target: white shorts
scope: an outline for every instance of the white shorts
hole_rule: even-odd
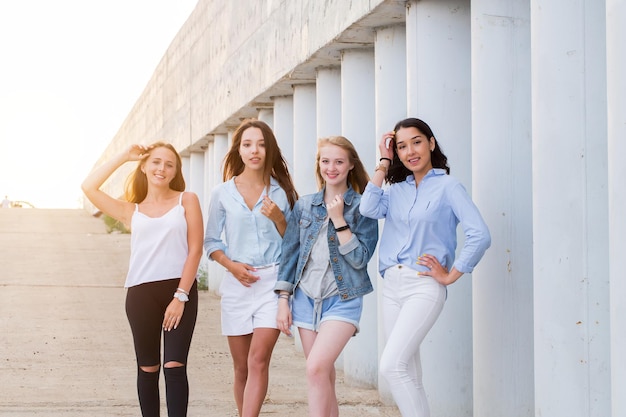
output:
[[[222,334],[226,336],[235,336],[251,334],[255,328],[270,328],[277,329],[276,319],[278,308],[278,295],[273,291],[277,280],[279,264],[275,264],[258,268],[253,274],[261,278],[249,287],[244,286],[227,270],[219,290],[221,297],[221,318]]]

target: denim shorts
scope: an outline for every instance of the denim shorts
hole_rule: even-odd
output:
[[[315,311],[315,304],[313,299],[309,297],[298,287],[296,287],[292,301],[292,320],[294,326],[314,331],[318,331],[321,324],[325,321],[332,320],[346,322],[355,325],[355,335],[360,331],[359,322],[361,317],[363,306],[363,297],[357,297],[343,302],[338,294],[321,301],[321,306],[317,309],[320,311]]]

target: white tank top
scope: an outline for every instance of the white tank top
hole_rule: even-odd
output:
[[[139,212],[139,205],[137,204],[131,220],[131,246],[129,266],[125,284],[126,288],[149,282],[159,281],[181,277],[188,254],[187,225],[182,199],[183,193],[181,193],[178,204],[162,216],[153,218]]]

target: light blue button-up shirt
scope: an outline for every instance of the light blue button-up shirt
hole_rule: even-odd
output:
[[[379,247],[379,272],[384,276],[385,269],[398,264],[404,265],[419,271],[427,271],[426,267],[417,264],[417,258],[425,253],[435,256],[442,265],[450,270],[453,266],[462,273],[471,273],[491,243],[490,233],[480,213],[463,186],[457,179],[446,174],[444,169],[431,169],[416,188],[414,176],[409,175],[405,181],[393,184],[383,189],[369,182],[363,194],[360,206],[360,212],[367,217],[385,220]],[[456,228],[460,222],[465,235],[464,245],[455,261],[455,255],[457,240]]]
[[[217,250],[223,250],[231,260],[248,264],[254,266],[262,266],[279,262],[281,250],[282,238],[273,222],[261,212],[263,197],[267,194],[271,200],[275,202],[287,219],[291,209],[286,194],[275,179],[271,178],[269,194],[265,190],[251,211],[235,186],[234,178],[215,187],[212,192],[208,210],[208,219],[205,233],[204,246],[207,256]]]

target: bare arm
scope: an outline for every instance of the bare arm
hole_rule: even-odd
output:
[[[188,294],[196,278],[199,264],[202,254],[203,232],[203,223],[201,210],[198,198],[196,194],[189,192],[183,195],[183,205],[185,209],[185,215],[187,226],[188,255],[184,265],[178,287]],[[165,330],[169,331],[177,328],[182,318],[184,311],[185,303],[173,297],[165,312],[162,326]]]
[[[116,170],[125,163],[131,161],[139,161],[147,156],[146,148],[140,145],[131,145],[128,149],[112,158],[99,167],[92,171],[83,182],[81,187],[86,196],[98,209],[116,219],[128,225],[135,206],[131,203],[115,199],[99,189],[104,183],[113,173]]]
[[[187,223],[188,256],[184,266],[182,275],[178,286],[188,292],[189,292],[195,280],[200,260],[202,256],[203,248],[202,249],[204,235],[203,230],[203,221],[201,209],[198,197],[195,193],[188,192],[183,195],[183,205],[185,209],[185,215]]]
[[[210,254],[210,257],[221,265],[226,269],[243,285],[247,287],[251,287],[251,284],[259,280],[260,278],[252,273],[256,271],[253,266],[243,263],[231,260],[225,253],[223,250],[216,250]]]
[[[344,206],[344,201],[342,195],[336,195],[333,199],[330,204],[327,205],[327,211],[329,218],[332,222],[335,228],[342,228],[342,231],[336,231],[340,246],[351,240],[352,234],[351,230],[349,228],[343,229],[344,226],[348,226],[343,214]]]
[[[263,204],[260,212],[273,221],[278,232],[283,238],[287,225],[287,223],[284,214],[278,206],[266,195],[263,200]]]
[[[393,159],[393,144],[395,132],[393,130],[382,135],[379,145],[381,160],[370,180],[375,185],[380,188],[384,181],[389,168]]]

